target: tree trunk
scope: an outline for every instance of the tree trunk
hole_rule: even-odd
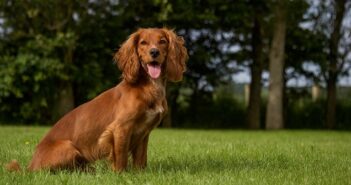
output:
[[[255,13],[254,18],[254,24],[252,30],[252,59],[253,61],[251,67],[251,80],[249,94],[249,102],[247,110],[247,118],[246,118],[248,129],[260,129],[260,115],[261,93],[261,85],[263,61],[262,52],[263,45],[262,40],[261,21],[259,20],[261,15],[259,13]]]
[[[72,82],[69,80],[61,80],[58,85],[58,91],[56,103],[53,114],[53,121],[57,120],[65,114],[74,108],[74,95]],[[73,62],[73,48],[67,48],[67,49],[64,56],[64,61],[65,65],[69,67]]]
[[[74,95],[73,90],[72,83],[68,81],[61,81],[59,85],[59,92],[58,92],[56,104],[54,113],[53,118],[55,120],[57,120],[65,114],[74,108]]]
[[[336,122],[336,99],[337,94],[336,85],[337,77],[336,72],[331,72],[333,71],[329,70],[329,77],[327,81],[327,99],[326,124],[325,122],[326,128],[331,129],[335,128]],[[334,68],[335,65],[331,63],[330,62],[329,68]]]
[[[284,67],[285,39],[286,31],[286,15],[284,1],[279,1],[275,11],[275,16],[276,16],[274,29],[274,33],[270,50],[269,58],[270,62],[269,67],[270,74],[269,87],[269,91],[267,108],[266,121],[266,129],[280,129],[284,127],[283,104],[283,91],[284,81],[283,77]]]
[[[329,47],[329,64],[327,84],[327,100],[326,117],[326,121],[325,125],[327,129],[332,129],[336,127],[336,107],[337,93],[337,89],[336,85],[338,76],[337,62],[338,54],[338,49],[340,38],[340,33],[342,21],[344,16],[346,0],[336,0],[335,3],[335,11],[336,15],[335,17],[333,31],[330,38]]]

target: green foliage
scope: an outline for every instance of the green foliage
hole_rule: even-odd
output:
[[[202,185],[207,184],[318,184],[324,185],[335,184],[349,184],[351,177],[351,135],[347,132],[313,131],[285,131],[273,132],[251,131],[227,131],[180,130],[172,130],[160,129],[152,132],[149,143],[148,152],[148,166],[143,172],[130,169],[126,172],[118,174],[112,172],[107,161],[100,161],[94,164],[95,172],[91,173],[62,171],[55,173],[45,171],[32,173],[28,172],[13,173],[7,172],[4,168],[0,168],[0,184],[85,184],[89,185],[94,184],[196,184]],[[35,145],[49,128],[41,127],[0,127],[0,164],[2,165],[13,159],[17,159],[22,167],[26,166],[31,158]]]
[[[336,109],[337,117],[336,115],[337,128],[340,129],[351,129],[351,118],[350,114],[351,110],[351,101],[349,100],[339,100],[337,103]]]
[[[65,45],[71,36],[59,34],[54,38],[52,39],[39,35],[34,39],[29,41],[20,48],[19,48],[16,56],[3,55],[0,59],[0,65],[2,70],[0,70],[0,109],[3,114],[2,116],[6,115],[6,119],[11,119],[14,121],[31,121],[37,122],[37,121],[50,119],[50,112],[48,111],[54,100],[56,90],[50,87],[59,80],[68,80],[69,78],[66,67],[60,60],[55,51]]]
[[[324,119],[324,107],[325,101],[322,101],[314,102],[309,99],[299,99],[297,100],[291,100],[289,103],[287,111],[288,111],[287,116],[288,116],[286,120],[286,127],[295,129],[298,128],[309,128],[313,129],[317,128],[319,129],[324,128],[322,124]]]
[[[186,102],[192,102],[186,99],[187,96],[192,93],[190,89],[181,92],[178,101],[178,113],[174,122],[174,127],[201,128],[246,128],[245,122],[247,105],[245,105],[243,93],[245,85],[239,84],[233,85],[223,85],[214,90],[213,96],[208,95],[206,99],[196,103],[200,106],[195,108]],[[285,128],[290,129],[323,129],[324,127],[323,122],[325,118],[324,106],[326,101],[324,97],[321,97],[318,101],[313,101],[309,92],[305,89],[296,90],[293,88],[288,88],[284,108]],[[351,116],[349,113],[351,110],[351,102],[345,99],[348,95],[348,91],[345,89],[339,89],[339,91],[345,91],[343,97],[341,97],[337,103],[337,122],[336,129],[340,129],[351,130]],[[265,128],[264,124],[266,107],[266,89],[263,89],[263,93],[261,105],[261,128]]]
[[[11,122],[37,123],[42,124],[51,123],[55,114],[55,106],[60,99],[58,95],[62,89],[60,85],[64,82],[69,82],[74,85],[76,100],[77,105],[94,97],[103,90],[113,85],[117,80],[117,76],[112,74],[113,69],[111,59],[112,52],[116,45],[112,36],[111,21],[106,21],[113,12],[107,12],[100,7],[107,5],[105,0],[98,3],[91,3],[84,1],[56,1],[51,3],[40,1],[35,1],[28,3],[23,3],[9,0],[1,5],[1,16],[5,17],[2,26],[4,30],[0,38],[0,45],[2,49],[0,53],[1,70],[0,119],[7,120]],[[96,16],[86,13],[87,9],[98,12]],[[105,28],[96,30],[90,28],[97,26]],[[15,14],[15,12],[27,12],[23,14]],[[101,35],[105,36],[113,39],[104,39]],[[106,29],[111,30],[106,35]],[[115,5],[107,4],[112,7]],[[115,80],[110,77],[114,76]]]
[[[300,98],[290,98],[287,103],[286,114],[286,128],[299,129],[303,128],[316,129],[323,129],[325,125],[323,125],[325,118],[325,111],[324,107],[326,103],[326,99],[321,99],[317,101],[313,101],[309,98],[304,98],[298,97]],[[340,129],[351,130],[351,116],[349,113],[351,110],[351,102],[348,100],[339,101],[337,103],[337,107],[336,116],[337,120],[336,129]]]
[[[182,109],[175,120],[174,127],[198,128],[206,128],[204,129],[213,128],[245,128],[244,122],[245,116],[245,107],[242,100],[240,101],[234,98],[223,97],[219,97],[219,98],[215,100],[211,100],[203,101],[197,104],[199,105],[195,111],[193,109],[191,106],[185,109]]]

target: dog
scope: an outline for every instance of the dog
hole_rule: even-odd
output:
[[[188,58],[187,50],[184,45],[184,39],[176,35],[173,30],[165,28],[142,28],[130,35],[113,57],[122,73],[122,81],[116,86],[102,93],[90,101],[81,105],[68,113],[59,120],[39,143],[28,167],[28,171],[70,169],[79,169],[94,161],[105,158],[109,159],[113,170],[120,172],[127,169],[129,153],[132,155],[133,168],[142,169],[147,166],[147,148],[150,132],[160,124],[167,111],[166,90],[166,81],[177,82],[182,80]],[[21,169],[15,160],[6,165],[8,169],[13,171]]]

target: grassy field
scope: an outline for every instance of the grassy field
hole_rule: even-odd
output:
[[[62,171],[54,174],[46,171],[34,173],[25,172],[15,173],[6,172],[3,165],[12,159],[17,159],[23,167],[28,164],[36,144],[48,129],[47,127],[0,127],[0,163],[2,167],[0,171],[0,184],[43,184],[47,185],[62,184],[88,185],[95,184],[178,184],[266,184],[327,184],[351,184],[351,132],[305,131],[281,131],[275,132],[253,131],[223,131],[217,130],[213,131],[193,130],[172,130],[156,129],[151,135],[148,153],[148,167],[143,171],[130,170],[120,174],[112,173],[106,161],[99,161],[94,165],[96,169],[95,173],[72,172]]]

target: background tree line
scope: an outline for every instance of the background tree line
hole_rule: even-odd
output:
[[[253,129],[265,128],[269,129],[292,128],[351,128],[351,103],[348,99],[338,100],[337,95],[339,77],[350,76],[351,58],[351,23],[350,0],[330,0],[321,2],[305,0],[285,1],[231,0],[196,0],[192,1],[142,0],[127,1],[101,0],[97,1],[85,0],[27,0],[23,1],[11,0],[0,1],[0,121],[6,123],[51,124],[66,112],[118,83],[120,74],[112,60],[113,54],[128,35],[140,27],[172,27],[185,38],[190,58],[184,82],[173,84],[167,89],[170,109],[169,114],[162,126],[216,128],[230,128],[245,127]],[[326,89],[326,97],[313,102],[307,95],[308,91],[286,86],[291,79],[304,78],[308,85],[316,84]],[[235,95],[238,84],[232,76],[246,70],[250,71],[250,92],[247,105]],[[264,77],[264,72],[269,72],[269,78]],[[269,90],[265,90],[263,84],[267,84]],[[311,66],[318,70],[310,70]]]

